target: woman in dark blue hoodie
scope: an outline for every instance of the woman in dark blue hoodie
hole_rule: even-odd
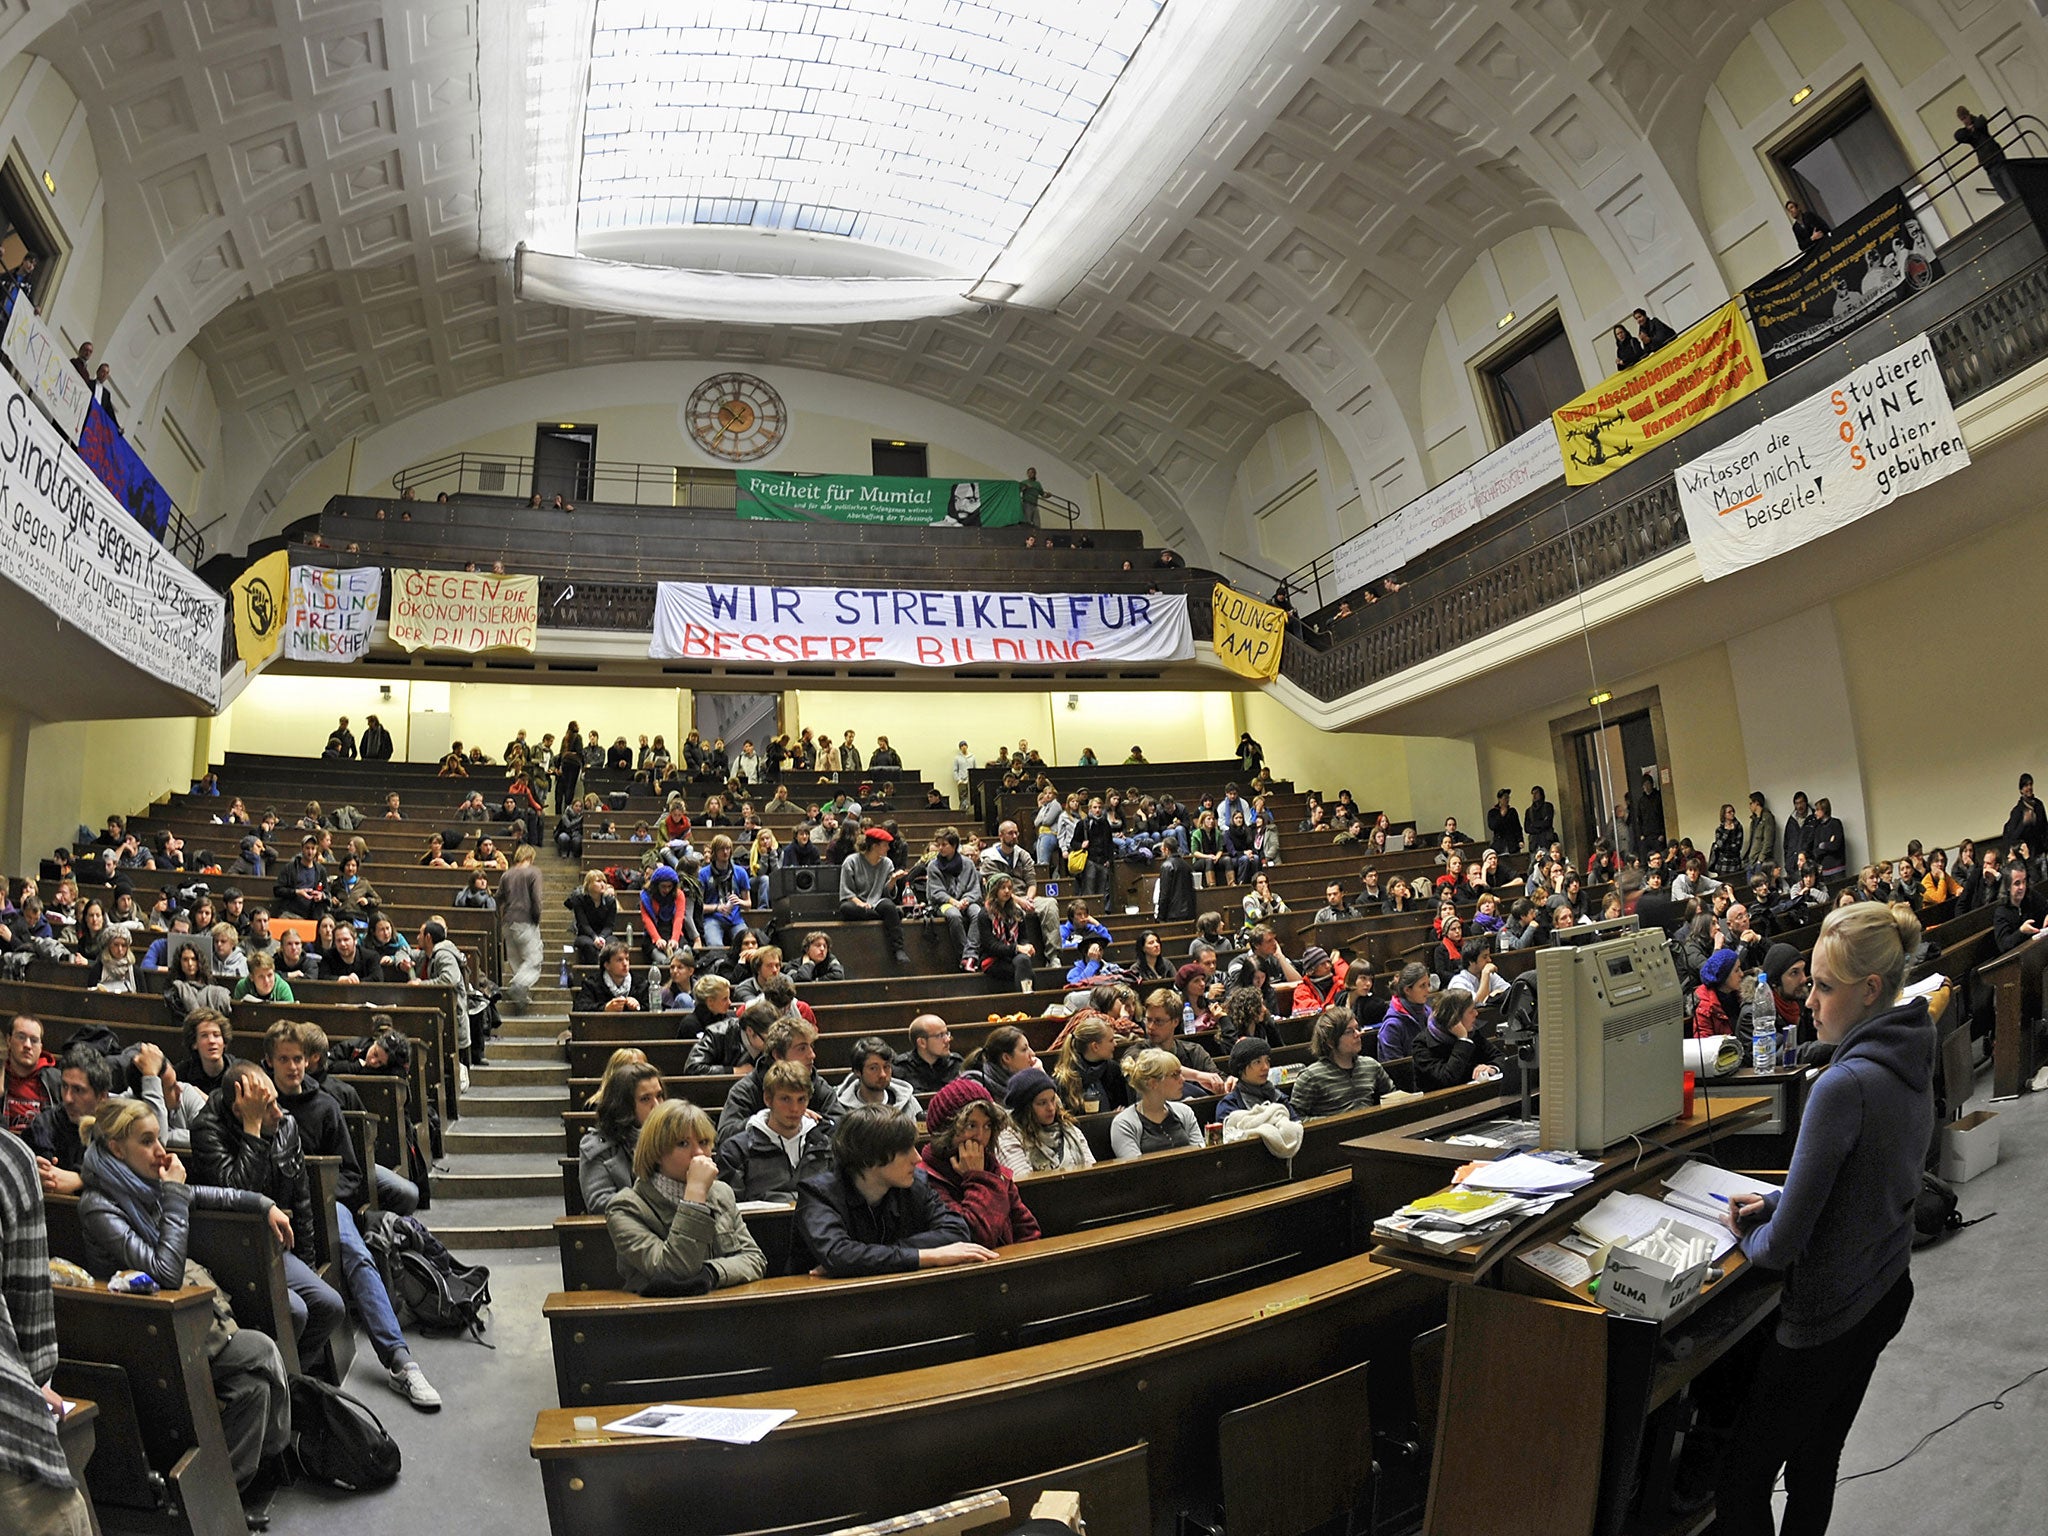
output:
[[[1909,1272],[1916,1202],[1934,1122],[1932,1083],[1936,1041],[1925,1000],[1894,1001],[1922,929],[1908,906],[1859,903],[1829,914],[1813,952],[1811,1000],[1819,1039],[1834,1046],[1833,1058],[1814,1083],[1782,1192],[1733,1198],[1727,1219],[1749,1261],[1786,1274],[1777,1328],[1760,1355],[1717,1485],[1715,1532],[1720,1536],[1773,1533],[1772,1494],[1782,1466],[1787,1496],[1783,1531],[1822,1533],[1830,1518],[1841,1452],[1882,1352],[1902,1326],[1914,1294]]]

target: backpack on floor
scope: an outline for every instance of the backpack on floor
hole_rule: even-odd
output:
[[[301,1478],[353,1493],[385,1488],[397,1480],[401,1466],[401,1450],[371,1410],[357,1399],[322,1380],[302,1375],[291,1379],[292,1437],[291,1454]]]
[[[383,1210],[376,1215],[363,1236],[394,1305],[426,1332],[464,1333],[492,1348],[482,1337],[486,1324],[484,1314],[491,1304],[488,1267],[461,1264],[418,1219]]]
[[[1918,1249],[1938,1243],[1967,1224],[1960,1215],[1958,1196],[1951,1185],[1931,1173],[1923,1173],[1922,1187],[1915,1203],[1913,1248]]]

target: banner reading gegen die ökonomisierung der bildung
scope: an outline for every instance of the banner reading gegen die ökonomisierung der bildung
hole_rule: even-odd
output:
[[[1677,437],[1726,406],[1761,387],[1766,378],[1753,333],[1738,301],[1728,302],[1638,364],[1616,374],[1552,413],[1567,484],[1592,484],[1639,455]]]
[[[799,475],[743,470],[737,474],[737,508],[740,518],[792,521],[821,521],[963,528],[1010,526],[1023,523],[1021,484],[1017,481],[993,479],[950,479],[833,475]]]

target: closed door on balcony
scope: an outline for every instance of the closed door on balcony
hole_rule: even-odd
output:
[[[1516,341],[1510,349],[1479,367],[1501,443],[1508,443],[1549,418],[1556,409],[1574,399],[1583,389],[1582,374],[1561,322],[1554,314]]]
[[[542,424],[536,427],[533,491],[549,501],[558,494],[571,501],[589,499],[592,493],[597,426],[587,424]]]

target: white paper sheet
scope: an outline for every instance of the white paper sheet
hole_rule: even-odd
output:
[[[633,1415],[603,1426],[607,1432],[669,1438],[687,1438],[735,1444],[753,1444],[795,1415],[795,1410],[768,1409],[760,1410],[722,1409],[671,1404],[650,1406]]]
[[[1555,1244],[1542,1244],[1520,1255],[1536,1268],[1568,1287],[1582,1286],[1591,1278],[1592,1271],[1585,1257],[1567,1250]]]
[[[1464,1187],[1520,1194],[1562,1194],[1581,1188],[1591,1182],[1597,1169],[1583,1169],[1567,1166],[1525,1154],[1519,1153],[1479,1165],[1464,1181]]]

